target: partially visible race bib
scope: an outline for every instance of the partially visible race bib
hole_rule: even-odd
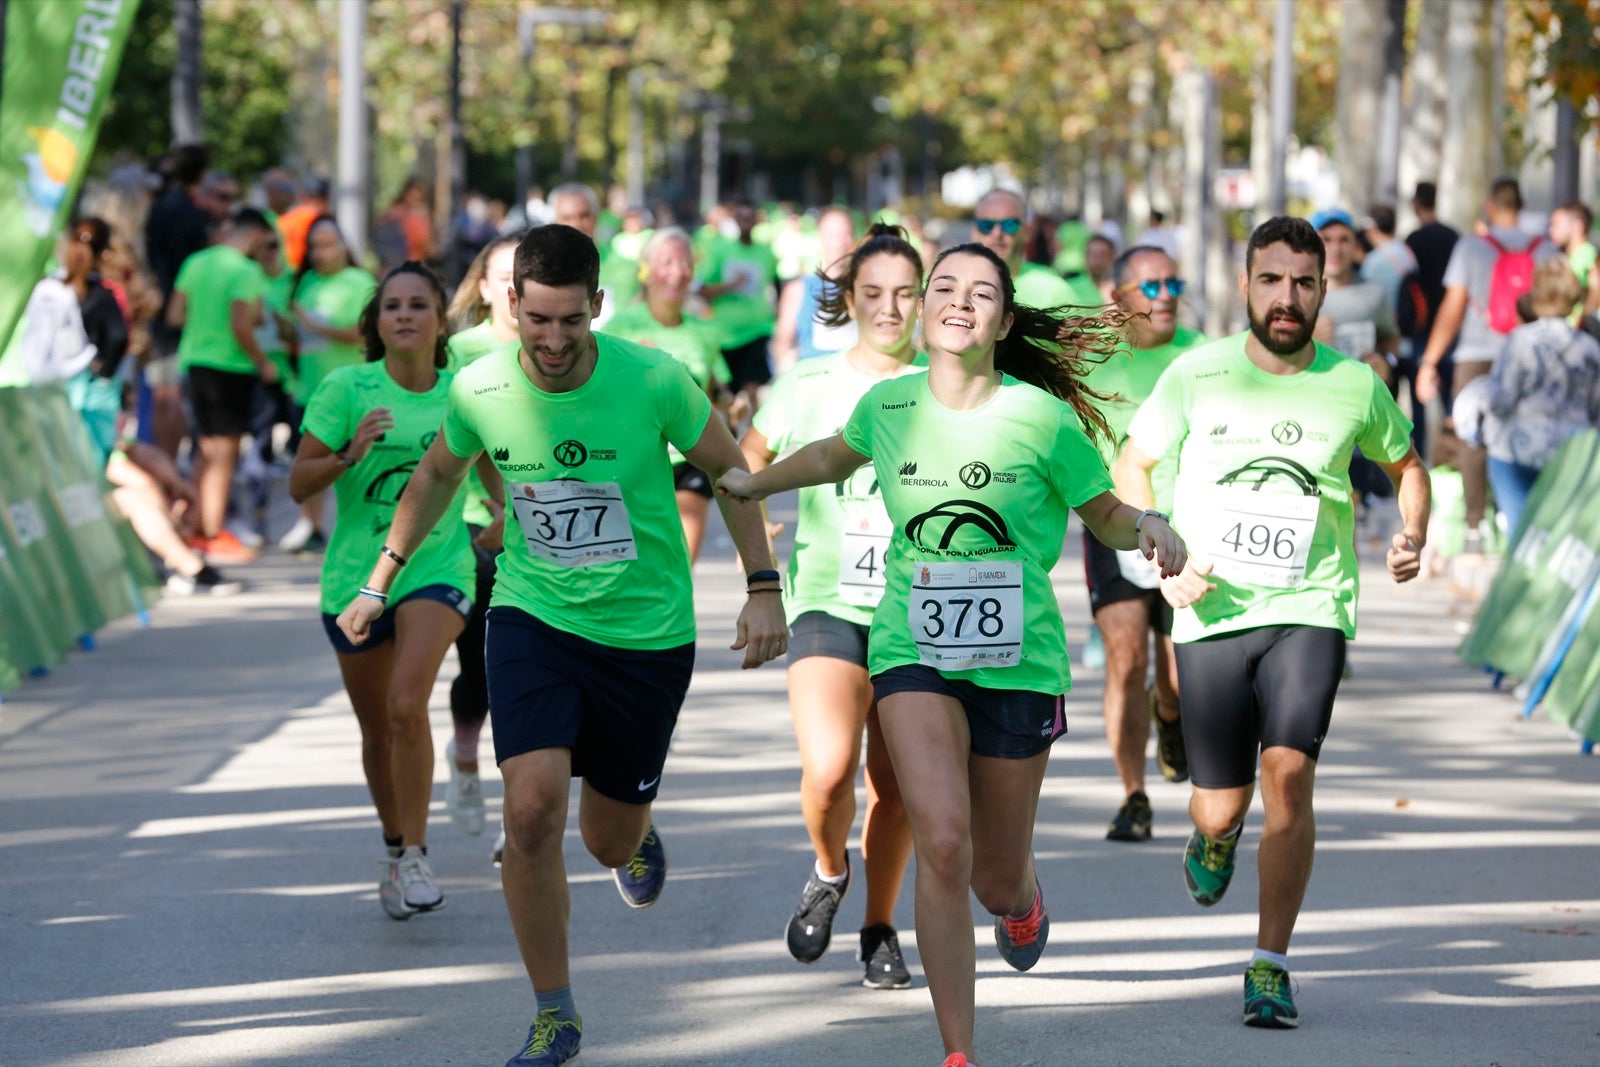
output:
[[[571,480],[557,480],[535,483],[512,483],[507,496],[530,551],[536,557],[568,568],[638,559],[634,534],[618,483],[590,483]]]
[[[1208,498],[1208,510],[1199,522],[1199,534],[1192,543],[1197,554],[1212,561],[1216,575],[1241,584],[1293,588],[1304,582],[1308,556],[1318,520],[1320,497],[1295,494],[1268,494],[1236,486],[1217,486]]]
[[[998,562],[958,562],[910,561],[912,578],[908,604],[908,622],[919,651],[921,664],[949,671],[1013,667],[1020,663],[1024,631],[1023,564],[1015,560]]]
[[[886,582],[885,558],[893,532],[893,523],[880,507],[860,514],[846,514],[842,528],[837,591],[842,600],[853,606],[875,608],[882,597]]]
[[[1141,589],[1156,590],[1160,585],[1159,571],[1151,561],[1146,559],[1142,552],[1135,550],[1117,550],[1116,555],[1120,573],[1124,579]]]

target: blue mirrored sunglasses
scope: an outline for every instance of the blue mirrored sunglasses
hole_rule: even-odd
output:
[[[1163,285],[1171,296],[1176,299],[1182,296],[1185,286],[1184,279],[1176,277],[1170,277],[1163,279],[1150,279],[1138,282],[1127,283],[1120,288],[1124,290],[1137,289],[1149,299],[1154,300],[1160,296]]]
[[[1005,235],[1012,236],[1018,233],[1022,225],[1022,219],[1013,217],[1002,219],[974,219],[974,224],[979,233],[986,236],[992,233],[997,225]]]

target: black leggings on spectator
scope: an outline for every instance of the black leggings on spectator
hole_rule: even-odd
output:
[[[495,559],[498,553],[475,548],[476,560],[476,580],[472,611],[462,632],[455,642],[461,672],[451,684],[450,701],[452,719],[459,727],[480,728],[488,714],[488,697],[484,651],[486,616],[493,587],[496,568]],[[467,524],[472,536],[476,537],[483,527]]]

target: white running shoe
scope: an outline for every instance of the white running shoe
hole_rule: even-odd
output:
[[[486,813],[480,776],[476,771],[470,772],[459,770],[455,756],[456,746],[453,739],[447,743],[445,754],[450,777],[445,790],[445,800],[448,810],[457,829],[470,836],[480,836],[486,825]]]
[[[379,892],[380,903],[387,914],[393,919],[403,921],[408,919],[417,910],[406,905],[399,877],[399,856],[388,855],[382,860],[385,870],[384,878],[380,881]]]
[[[299,552],[307,543],[315,531],[315,526],[310,519],[302,515],[297,519],[295,523],[278,541],[278,548],[283,551],[292,553]]]
[[[491,857],[493,866],[498,868],[502,866],[503,858],[507,840],[503,823],[492,851]]]
[[[433,873],[419,846],[412,845],[405,848],[396,864],[396,879],[400,891],[402,904],[411,911],[420,912],[438,909],[444,905],[444,895],[435,883]]]
[[[265,540],[264,536],[245,522],[236,520],[227,524],[226,528],[247,548],[258,550],[263,547]]]

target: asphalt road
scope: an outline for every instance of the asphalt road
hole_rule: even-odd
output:
[[[499,803],[499,779],[488,774],[491,831],[470,839],[452,829],[437,787],[430,852],[449,899],[446,910],[396,924],[376,904],[380,847],[358,760],[358,735],[316,616],[315,565],[271,555],[239,572],[253,587],[239,598],[164,601],[147,629],[123,622],[50,675],[6,696],[0,723],[0,1065],[498,1065],[518,1047],[533,1007],[488,854]],[[1034,972],[1018,976],[995,956],[988,918],[974,908],[982,1067],[1077,1064],[1600,1064],[1600,760],[1584,759],[1562,728],[1517,718],[1517,703],[1453,659],[1457,612],[1442,582],[1395,588],[1369,566],[1360,636],[1320,768],[1318,861],[1291,955],[1303,1023],[1297,1032],[1252,1031],[1239,1025],[1241,974],[1255,935],[1257,810],[1247,828],[1236,885],[1217,909],[1196,909],[1181,886],[1186,789],[1152,776],[1157,839],[1137,846],[1104,841],[1104,825],[1120,800],[1099,715],[1100,674],[1080,668],[1069,704],[1070,736],[1055,747],[1039,811],[1036,848],[1053,921],[1050,948]],[[667,767],[656,817],[671,858],[670,884],[656,907],[634,914],[570,833],[574,978],[590,1067],[845,1064],[927,1067],[942,1058],[915,946],[908,877],[898,916],[915,986],[905,993],[864,990],[853,955],[862,894],[845,899],[833,952],[810,968],[788,958],[781,933],[809,864],[781,666],[743,673],[727,647],[741,590],[726,537],[716,532],[697,572],[701,659]],[[1074,539],[1056,575],[1076,651],[1088,613]],[[431,706],[437,746],[450,735],[445,683]]]

